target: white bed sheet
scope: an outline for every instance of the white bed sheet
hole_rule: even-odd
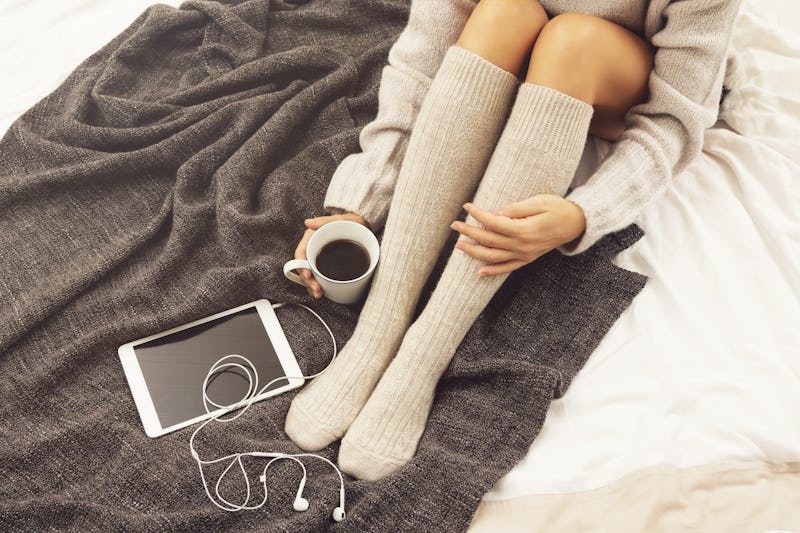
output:
[[[720,126],[708,132],[703,154],[638,219],[647,236],[616,259],[620,266],[649,275],[650,281],[598,347],[563,399],[554,402],[543,429],[526,458],[502,479],[485,499],[505,499],[530,494],[575,491],[603,486],[637,469],[660,464],[686,466],[733,460],[800,461],[800,281],[800,96],[796,80],[800,74],[800,12],[791,0],[745,1],[733,40],[746,69],[745,83],[730,96],[725,118],[735,131]],[[4,0],[0,12],[0,135],[25,110],[52,91],[81,61],[124,29],[150,2],[146,0]]]
[[[743,83],[729,96],[722,116],[734,131],[722,123],[707,131],[703,152],[664,194],[647,207],[637,221],[647,234],[639,242],[619,255],[615,264],[650,276],[647,285],[607,334],[562,399],[554,401],[542,431],[526,457],[484,497],[488,500],[508,499],[524,495],[574,492],[602,487],[642,468],[660,465],[686,467],[731,461],[787,462],[800,460],[800,85],[800,13],[794,0],[745,0],[734,30],[733,45],[744,69]],[[597,142],[601,156],[608,143]]]
[[[148,0],[1,0],[0,5],[0,71],[2,78],[0,85],[0,136],[4,135],[11,123],[31,106],[54,90],[81,62],[121,32],[154,1]],[[175,6],[181,3],[176,0],[158,2]]]

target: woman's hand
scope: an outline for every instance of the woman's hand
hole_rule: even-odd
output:
[[[348,220],[357,222],[369,228],[369,226],[363,217],[353,212],[345,212],[347,213],[305,219],[304,223],[307,228],[295,251],[294,255],[295,259],[307,259],[306,252],[307,243],[313,233],[322,226],[330,222],[337,220]],[[321,286],[314,277],[310,269],[298,269],[300,278],[306,286],[309,294],[318,299],[322,297],[323,293]]]
[[[483,225],[483,229],[458,220],[452,223],[451,228],[476,241],[477,245],[460,239],[455,246],[470,256],[488,263],[477,270],[480,277],[510,272],[532,262],[546,253],[581,236],[585,230],[586,223],[583,211],[577,204],[556,195],[540,194],[519,202],[507,205],[492,213],[470,203],[463,205],[468,213]]]

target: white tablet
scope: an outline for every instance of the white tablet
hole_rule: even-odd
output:
[[[219,359],[230,354],[244,355],[252,362],[258,373],[259,389],[278,376],[303,376],[269,300],[262,299],[122,345],[117,350],[146,434],[150,437],[157,437],[223,413],[223,408],[206,413],[203,402],[202,386],[209,369]],[[248,389],[248,381],[243,371],[233,368],[221,372],[211,379],[208,388],[208,397],[219,405],[230,405],[242,399]],[[275,383],[256,399],[261,400],[301,386],[304,379],[288,377]]]

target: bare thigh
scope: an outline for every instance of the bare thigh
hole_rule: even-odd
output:
[[[506,70],[524,78],[528,82],[550,87],[591,104],[595,110],[588,133],[612,141],[616,141],[625,129],[624,117],[630,108],[648,99],[648,81],[654,60],[654,48],[646,41],[626,28],[601,18],[579,13],[564,13],[549,20],[543,7],[535,0],[481,0],[473,11],[456,43]]]
[[[646,100],[648,96],[648,78],[653,67],[654,53],[653,47],[639,36],[623,27],[601,18],[577,13],[566,13],[553,18],[543,27],[534,43],[526,76],[526,81],[551,87],[591,104],[595,109],[589,133],[614,142],[625,129],[624,116],[631,107]]]
[[[481,0],[476,6],[455,44],[469,50],[509,72],[519,76],[527,66],[534,43],[540,32],[548,20],[546,12],[537,0]]]

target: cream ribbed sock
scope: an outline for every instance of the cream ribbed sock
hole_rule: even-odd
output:
[[[285,432],[303,450],[318,450],[342,436],[359,412],[394,355],[410,323],[422,289],[450,232],[449,224],[459,215],[463,205],[475,191],[502,130],[519,83],[517,77],[462,47],[450,46],[423,100],[398,177],[381,243],[381,256],[354,332],[333,364],[294,398],[286,418]]]
[[[343,439],[339,454],[339,464],[342,470],[361,479],[375,480],[389,474],[413,456],[427,420],[437,382],[447,367],[456,349],[477,317],[509,274],[479,278],[476,270],[486,262],[475,259],[458,249],[453,249],[443,272],[421,315],[409,328],[396,355]],[[509,118],[472,203],[490,212],[540,193],[565,195],[581,156],[593,110],[589,104],[553,89],[529,83],[522,83]],[[481,227],[473,217],[467,216],[467,223]]]

